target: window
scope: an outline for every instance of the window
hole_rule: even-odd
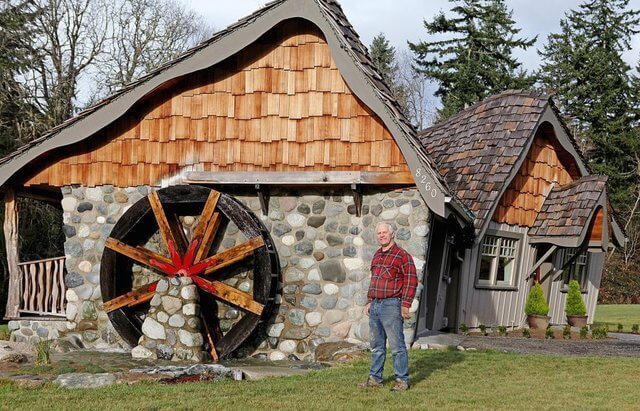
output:
[[[565,267],[566,264],[573,258],[578,251],[578,249],[572,248],[565,248],[560,251],[560,266],[564,268],[563,278],[565,286],[573,279],[577,280],[582,290],[586,289],[587,272],[588,262],[588,256],[586,251],[584,251],[577,256],[571,264]]]
[[[519,243],[518,239],[486,235],[481,246],[481,252],[480,267],[478,279],[478,285],[495,286],[512,286],[515,278]]]

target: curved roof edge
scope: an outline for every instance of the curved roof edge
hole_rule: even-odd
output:
[[[212,66],[244,49],[277,24],[292,18],[302,18],[316,25],[324,34],[335,62],[346,83],[352,90],[373,112],[377,114],[391,133],[405,158],[421,195],[430,209],[441,217],[448,213],[446,203],[466,221],[472,221],[473,215],[449,190],[431,161],[421,149],[416,137],[415,129],[405,117],[391,93],[372,63],[365,49],[336,0],[276,0],[214,35],[210,39],[191,49],[182,55],[52,129],[46,134],[0,160],[0,185],[4,185],[21,169],[51,150],[83,141],[125,114],[138,101],[170,81]]]

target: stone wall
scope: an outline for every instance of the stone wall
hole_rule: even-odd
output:
[[[415,188],[402,191],[364,192],[362,214],[357,218],[353,198],[348,190],[328,194],[315,190],[271,192],[268,216],[263,216],[257,196],[235,196],[262,220],[269,230],[276,246],[282,270],[282,278],[278,285],[277,304],[265,330],[265,338],[258,346],[250,349],[254,355],[275,360],[293,356],[302,359],[311,358],[315,346],[323,342],[343,340],[368,342],[368,319],[363,314],[370,277],[369,268],[370,260],[378,247],[374,227],[379,220],[394,223],[397,228],[397,242],[411,253],[422,278],[429,223],[429,211]],[[147,187],[121,189],[110,186],[92,188],[63,188],[63,201],[66,263],[67,305],[67,321],[65,335],[73,335],[89,347],[102,348],[125,345],[112,327],[103,311],[99,285],[100,261],[105,241],[118,219],[130,206],[150,192]],[[225,282],[244,291],[251,291],[251,273],[242,267],[237,270],[237,275]],[[228,224],[220,249],[225,249],[246,240],[234,224]],[[220,303],[219,313],[223,330],[233,325],[243,314]],[[410,309],[415,316],[405,322],[405,335],[408,343],[412,341],[418,302],[417,298]],[[137,283],[144,283],[149,274],[134,266]],[[195,223],[195,219],[185,219],[184,224],[188,230]],[[421,284],[417,296],[421,294]]]

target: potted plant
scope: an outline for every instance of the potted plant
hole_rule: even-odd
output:
[[[539,282],[535,282],[530,291],[525,306],[525,312],[527,316],[527,322],[532,329],[546,329],[549,323],[549,316],[548,318],[549,307],[545,299],[542,287]]]
[[[587,325],[586,307],[581,294],[579,283],[575,280],[571,280],[569,283],[567,296],[565,310],[568,324],[575,327],[582,327]]]

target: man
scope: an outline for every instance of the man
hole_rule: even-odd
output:
[[[375,388],[382,387],[384,362],[386,357],[386,342],[388,338],[392,354],[395,377],[395,383],[391,390],[396,392],[407,390],[409,386],[408,355],[403,333],[403,326],[404,320],[410,317],[409,309],[415,294],[418,281],[412,257],[394,242],[395,230],[391,225],[385,222],[381,222],[376,225],[376,236],[381,248],[376,251],[371,263],[371,281],[368,293],[369,302],[365,307],[365,314],[369,316],[372,361],[370,373],[366,382],[358,385],[362,388]]]

